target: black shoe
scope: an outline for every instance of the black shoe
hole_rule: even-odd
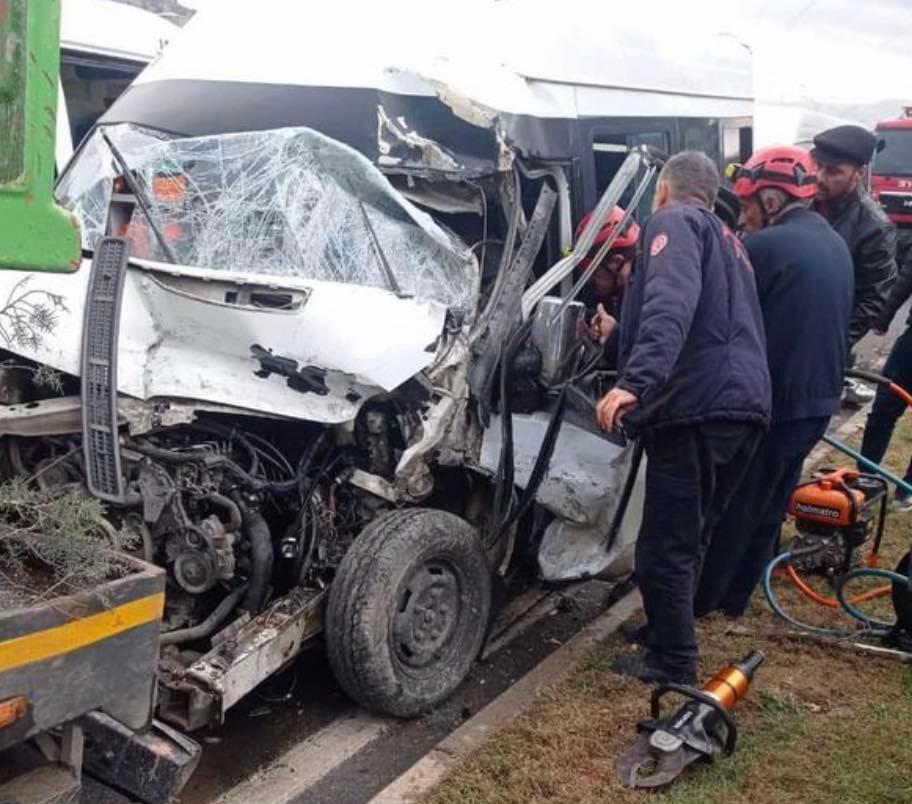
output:
[[[628,643],[641,645],[645,643],[647,624],[639,624],[629,621],[622,624],[619,630],[622,636]]]
[[[668,671],[650,662],[643,653],[619,655],[613,662],[612,669],[618,674],[634,678],[649,684],[675,683],[689,685],[695,685],[696,677],[694,673],[684,673]]]

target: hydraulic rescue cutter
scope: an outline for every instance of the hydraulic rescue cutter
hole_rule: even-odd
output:
[[[692,763],[701,759],[710,760],[720,752],[727,756],[735,750],[738,730],[730,713],[738,701],[746,694],[754,674],[766,657],[761,651],[753,651],[741,661],[721,669],[702,689],[672,683],[660,685],[653,690],[651,698],[651,718],[638,723],[639,737],[631,748],[617,758],[615,766],[619,781],[629,788],[657,788],[671,783]],[[683,696],[687,701],[670,717],[660,718],[663,697],[673,693]]]

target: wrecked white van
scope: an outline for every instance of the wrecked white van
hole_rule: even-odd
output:
[[[313,31],[313,20],[283,3],[272,14],[250,15],[241,5],[201,13],[95,126],[59,182],[57,198],[81,220],[86,261],[74,275],[0,274],[0,336],[9,361],[2,371],[1,447],[9,467],[46,485],[81,484],[108,503],[111,522],[134,533],[144,557],[169,570],[158,716],[191,730],[221,720],[230,707],[323,632],[334,673],[348,694],[374,710],[410,717],[441,701],[462,681],[482,646],[491,612],[491,582],[521,552],[549,580],[628,573],[640,513],[639,450],[594,426],[593,403],[611,382],[581,338],[577,258],[568,253],[574,222],[595,205],[596,212],[577,252],[584,255],[610,208],[622,197],[632,211],[646,203],[659,151],[701,146],[721,160],[750,140],[749,74],[736,59],[717,59],[702,86],[653,52],[645,52],[643,85],[613,86],[607,56],[594,84],[580,84],[571,64],[554,65],[554,75],[532,75],[451,52],[405,64],[388,6],[366,22],[357,61]]]

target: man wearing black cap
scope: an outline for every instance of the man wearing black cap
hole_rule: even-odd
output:
[[[817,164],[817,195],[814,208],[827,219],[848,245],[853,261],[855,285],[853,309],[850,324],[850,349],[869,331],[883,311],[888,290],[896,275],[896,235],[894,226],[866,191],[864,184],[865,168],[873,157],[877,143],[875,135],[860,126],[842,125],[825,131],[815,137],[811,154]],[[869,401],[873,393],[864,398],[856,392],[846,394],[849,401]]]

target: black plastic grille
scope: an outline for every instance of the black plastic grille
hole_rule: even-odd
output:
[[[96,250],[91,270],[86,302],[83,338],[82,378],[83,441],[89,490],[100,499],[118,502],[123,500],[123,482],[117,426],[117,359],[119,324],[123,287],[128,255],[128,242],[121,238],[104,238]]]

